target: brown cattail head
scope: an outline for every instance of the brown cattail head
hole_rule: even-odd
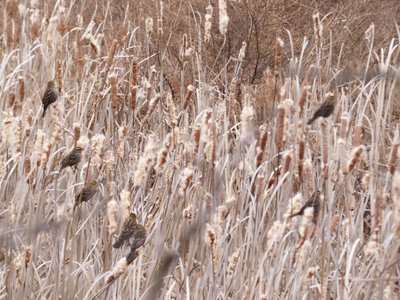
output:
[[[18,79],[19,85],[19,102],[22,103],[24,101],[25,97],[25,84],[24,79],[23,77],[19,77]]]
[[[137,98],[138,78],[138,58],[136,57],[135,56],[132,60],[132,74],[131,93],[131,106],[133,111],[135,111]]]
[[[187,88],[186,94],[184,98],[184,100],[182,104],[182,108],[184,111],[187,107],[189,103],[189,101],[192,95],[194,90],[194,86],[193,85],[189,85]]]
[[[282,70],[282,49],[284,45],[284,43],[282,39],[278,37],[276,40],[275,47],[275,59],[274,66],[275,76],[281,74]]]
[[[56,78],[58,90],[58,93],[61,94],[62,89],[63,85],[62,76],[62,65],[61,61],[57,61],[56,70]]]
[[[283,106],[279,106],[278,108],[276,129],[275,140],[276,145],[278,149],[282,149],[283,148],[285,129],[285,109]]]
[[[80,124],[78,123],[74,123],[73,127],[74,131],[74,146],[77,146],[77,143],[80,138],[81,133],[80,130]]]
[[[400,141],[398,140],[397,140],[393,142],[390,153],[389,158],[389,171],[391,175],[395,175],[394,174],[396,170],[397,163],[396,163],[398,159],[398,151],[400,143]]]
[[[263,161],[264,154],[265,152],[266,146],[268,139],[268,130],[267,126],[263,126],[257,148],[256,163],[257,168],[260,166]]]
[[[117,75],[114,73],[113,73],[109,75],[110,84],[111,88],[111,105],[113,109],[116,109],[118,106],[118,96]]]
[[[356,164],[359,160],[364,150],[364,146],[362,145],[353,149],[349,160],[347,166],[345,173],[346,174],[350,173],[354,168]]]

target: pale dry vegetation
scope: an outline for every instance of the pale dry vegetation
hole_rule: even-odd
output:
[[[277,1],[166,1],[27,1],[5,0],[0,3],[0,104],[1,108],[0,167],[0,299],[395,299],[400,293],[400,257],[399,78],[399,10],[397,1],[350,1],[345,6],[333,1]],[[133,261],[127,261],[128,247],[117,250],[111,247],[131,209],[147,230],[147,240]],[[338,99],[333,117],[317,120],[311,127],[305,124],[329,91]],[[100,181],[100,191],[89,201],[73,209],[76,194],[90,180]],[[85,149],[77,170],[66,168],[58,175],[62,158],[77,144]],[[60,96],[42,119],[42,97],[48,80],[56,82]],[[314,221],[312,209],[299,217],[291,218],[316,190],[322,192],[320,212]]]

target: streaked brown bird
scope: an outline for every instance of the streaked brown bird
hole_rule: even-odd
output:
[[[136,223],[135,226],[133,235],[133,239],[130,245],[130,251],[126,258],[128,262],[129,261],[133,261],[137,256],[137,249],[143,246],[146,240],[146,235],[147,237],[146,231],[144,226]]]
[[[61,162],[61,167],[59,171],[60,173],[64,168],[69,167],[76,167],[77,164],[81,161],[82,157],[82,151],[85,149],[81,148],[83,147],[77,146],[69,153],[68,153],[66,157],[65,156]]]
[[[97,182],[96,180],[92,180],[92,181],[86,183],[84,187],[82,189],[75,197],[75,203],[74,208],[83,202],[87,202],[88,201],[99,191],[99,187]]]
[[[289,216],[291,218],[297,216],[304,215],[305,210],[310,207],[314,208],[313,213],[313,223],[316,223],[320,209],[320,193],[319,191],[315,191],[310,198],[303,206],[300,210],[300,211]]]
[[[54,81],[50,81],[47,83],[47,87],[45,92],[42,98],[43,110],[42,119],[45,115],[45,113],[48,107],[55,102],[58,98],[58,93],[55,82]]]
[[[133,235],[136,223],[137,223],[137,217],[135,213],[131,212],[130,214],[124,222],[121,233],[120,234],[117,240],[113,245],[114,248],[121,248],[126,240],[129,240]]]
[[[336,103],[336,98],[334,94],[330,92],[325,95],[325,100],[313,115],[311,119],[307,122],[307,125],[311,125],[314,121],[320,117],[326,118],[330,116],[334,111]]]

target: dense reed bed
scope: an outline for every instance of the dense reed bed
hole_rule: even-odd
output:
[[[187,25],[179,39],[172,39],[170,2],[154,1],[154,15],[130,16],[128,6],[117,22],[110,13],[112,2],[102,1],[91,11],[79,11],[79,1],[59,1],[51,5],[38,1],[4,1],[0,42],[0,105],[1,109],[0,170],[0,299],[395,299],[400,293],[399,248],[400,244],[399,93],[399,35],[393,35],[382,48],[375,47],[376,30],[373,24],[363,29],[362,47],[367,55],[357,58],[361,71],[341,66],[341,51],[332,51],[335,36],[324,30],[326,17],[310,9],[313,31],[298,44],[293,42],[291,31],[283,31],[268,44],[273,56],[257,82],[249,81],[243,66],[252,54],[245,36],[232,55],[226,56],[230,11],[237,4],[221,0],[197,12],[189,3],[183,4],[192,13],[182,16]],[[137,214],[138,222],[146,228],[147,238],[144,246],[136,251],[133,259],[127,259],[129,246],[118,249],[112,247],[131,209]],[[332,96],[336,104],[333,114],[307,125],[309,119],[324,100]],[[56,82],[58,98],[47,110],[43,118],[42,98],[49,80]],[[75,147],[83,147],[82,158],[76,169],[67,167],[59,173],[63,158]],[[100,185],[93,198],[74,207],[76,194],[95,179]],[[305,202],[319,191],[321,204],[292,219]],[[147,12],[145,5],[137,11]]]

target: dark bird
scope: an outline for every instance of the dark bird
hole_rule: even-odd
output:
[[[313,115],[313,116],[307,123],[307,125],[311,125],[314,121],[320,117],[326,118],[330,116],[334,111],[336,103],[336,98],[334,94],[330,92],[325,95],[325,100]]]
[[[305,210],[310,207],[311,207],[314,209],[313,214],[313,222],[316,223],[320,209],[320,193],[319,191],[315,191],[308,201],[306,202],[300,210],[300,211],[289,216],[291,218],[297,216],[304,215]]]
[[[47,87],[45,92],[42,98],[43,110],[42,119],[45,115],[45,113],[48,107],[55,102],[58,98],[58,93],[55,82],[54,81],[50,81],[47,83]]]
[[[113,245],[114,248],[120,248],[123,246],[124,242],[128,240],[128,242],[131,237],[135,236],[135,232],[142,225],[138,224],[137,223],[137,217],[135,213],[131,212],[127,219],[125,221],[123,225],[122,230],[117,240]]]
[[[83,202],[86,202],[90,200],[96,193],[99,189],[97,181],[93,180],[89,182],[85,184],[85,185],[82,189],[75,197],[75,203],[74,208]]]
[[[146,238],[146,231],[144,226],[136,223],[135,226],[133,235],[133,239],[130,245],[130,251],[126,258],[128,262],[129,261],[133,261],[137,256],[137,252],[136,250],[144,245]]]
[[[81,161],[82,157],[82,151],[84,150],[82,147],[76,146],[66,157],[65,156],[61,162],[61,167],[59,171],[60,173],[64,168],[69,167],[76,167],[77,164]]]

